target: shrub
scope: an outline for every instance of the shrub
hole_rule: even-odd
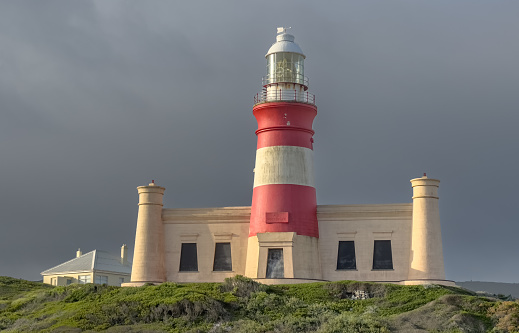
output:
[[[371,316],[360,316],[349,313],[343,313],[322,325],[322,327],[316,332],[321,333],[386,333],[390,332],[387,326],[375,317]]]
[[[488,314],[490,315],[493,322],[495,326],[492,332],[519,332],[519,305],[517,302],[505,301],[504,302],[500,302],[495,305],[488,310]]]
[[[353,332],[386,333],[390,324],[396,331],[417,328],[445,333],[489,331],[494,323],[494,333],[519,332],[519,303],[509,302],[498,302],[494,299],[471,296],[455,288],[447,288],[440,286],[404,286],[352,281],[311,283],[307,284],[267,286],[241,276],[227,279],[224,283],[168,283],[130,288],[109,287],[89,284],[60,287],[44,287],[40,284],[0,277],[0,330],[24,332],[102,330],[109,332],[148,332],[167,331],[176,333],[187,332],[223,333],[228,332],[288,333],[297,332]],[[369,299],[350,299],[354,291],[362,291],[371,295]]]
[[[262,284],[255,281],[251,279],[240,275],[235,276],[230,278],[226,278],[224,282],[221,285],[221,292],[230,292],[234,295],[244,298],[248,298],[252,294],[260,291],[264,291],[268,290],[268,286]]]
[[[352,298],[354,292],[358,291],[362,291],[370,295],[370,297],[376,297],[380,298],[386,296],[387,288],[385,284],[354,281],[341,281],[337,282],[327,283],[324,288],[329,291],[330,295],[335,298],[342,299]]]

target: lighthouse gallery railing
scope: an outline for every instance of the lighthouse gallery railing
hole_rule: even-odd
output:
[[[315,105],[315,96],[307,91],[290,90],[280,89],[274,89],[272,90],[265,90],[259,93],[254,96],[254,105],[262,103],[271,102],[296,102],[310,104]]]

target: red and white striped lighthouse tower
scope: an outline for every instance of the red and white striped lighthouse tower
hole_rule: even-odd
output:
[[[278,28],[278,34],[275,42],[266,54],[267,64],[267,74],[263,79],[263,91],[255,96],[253,111],[258,123],[256,160],[254,172],[254,185],[251,212],[248,255],[246,275],[257,278],[292,278],[311,279],[320,278],[320,272],[317,242],[319,236],[316,212],[317,206],[313,167],[313,133],[312,124],[317,112],[314,95],[308,93],[308,79],[304,75],[304,55],[301,49],[294,41],[294,36],[287,33],[285,28]],[[311,264],[315,267],[305,267]]]

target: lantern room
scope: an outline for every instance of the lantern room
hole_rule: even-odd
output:
[[[305,56],[298,44],[294,42],[294,36],[288,33],[286,28],[282,27],[277,30],[276,42],[271,46],[266,55],[267,65],[267,75],[263,77],[263,91],[255,96],[255,104],[278,101],[288,101],[301,102],[311,104],[315,104],[315,100],[314,96],[308,92],[308,79],[304,74],[304,62]]]

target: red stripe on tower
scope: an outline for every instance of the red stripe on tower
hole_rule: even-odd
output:
[[[316,213],[317,207],[313,168],[313,121],[317,113],[314,96],[308,92],[308,80],[304,75],[304,55],[299,46],[295,43],[292,35],[282,31],[266,55],[267,63],[267,75],[263,80],[263,91],[256,96],[253,111],[258,123],[257,133],[258,138],[249,236],[254,236],[259,233],[276,232],[295,232],[299,235],[319,237]]]

